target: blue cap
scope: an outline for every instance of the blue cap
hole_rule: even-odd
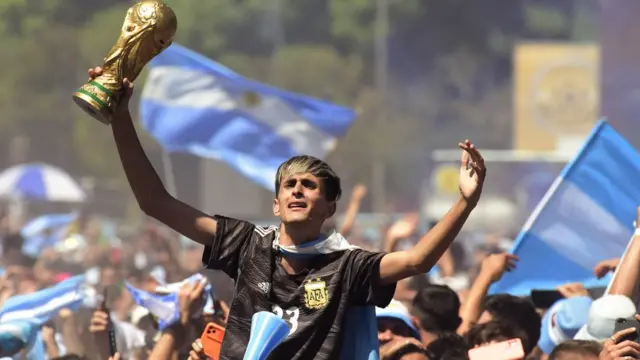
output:
[[[376,307],[376,318],[391,318],[396,319],[401,321],[409,327],[413,334],[416,339],[421,340],[420,334],[418,330],[411,320],[411,317],[407,308],[400,302],[396,300],[392,300],[386,308],[380,308]]]
[[[558,301],[547,311],[542,320],[541,327],[541,334],[538,343],[538,347],[546,354],[550,354],[556,345],[564,341],[572,339],[578,332],[588,321],[589,310],[593,301],[589,296],[581,296],[563,299]]]

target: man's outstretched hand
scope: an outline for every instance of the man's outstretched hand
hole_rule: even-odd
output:
[[[460,173],[459,178],[459,188],[462,196],[467,203],[473,206],[475,206],[479,200],[486,174],[486,169],[483,157],[475,146],[468,139],[458,145],[461,150],[462,148]]]
[[[118,104],[116,111],[117,112],[124,110],[128,110],[129,101],[133,93],[134,84],[125,78],[122,82],[122,91],[117,100]],[[99,67],[88,69],[89,81],[91,81],[103,74],[103,68]]]

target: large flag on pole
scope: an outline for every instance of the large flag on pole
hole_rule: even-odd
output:
[[[640,154],[605,121],[601,120],[592,131],[579,153],[562,171],[531,215],[517,237],[512,251],[521,258],[514,272],[505,274],[501,280],[493,286],[492,292],[506,292],[516,295],[528,295],[531,289],[552,289],[566,282],[594,283],[592,267],[602,260],[621,256],[633,232],[633,224],[640,201],[640,187],[637,182],[640,177]]]
[[[357,116],[354,110],[328,102],[276,88],[243,77],[226,67],[180,45],[174,44],[150,62],[151,70],[142,93],[141,106],[141,121],[145,129],[169,152],[187,152],[198,156],[222,160],[244,175],[263,186],[272,189],[278,165],[291,156],[305,154],[323,158],[335,147],[337,140],[345,134]]]

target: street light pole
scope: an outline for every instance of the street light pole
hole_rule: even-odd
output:
[[[389,5],[388,0],[376,0],[376,16],[374,29],[375,35],[374,39],[375,53],[375,81],[378,97],[377,113],[374,122],[375,133],[377,137],[382,133],[383,125],[388,119],[387,111],[388,89],[388,51],[387,36],[389,32]],[[385,192],[386,188],[386,165],[379,155],[378,151],[374,151],[374,157],[371,171],[373,210],[376,212],[383,212],[386,206],[387,201]]]

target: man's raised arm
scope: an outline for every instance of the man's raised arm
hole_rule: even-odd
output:
[[[138,204],[143,212],[163,223],[184,236],[204,245],[210,245],[216,230],[216,222],[213,218],[198,210],[178,200],[169,194],[145,153],[138,137],[129,111],[128,104],[133,91],[133,84],[125,80],[123,93],[111,125],[119,156],[127,178]],[[92,79],[101,74],[102,68],[90,69],[89,74]]]
[[[468,140],[458,145],[462,150],[459,185],[460,191],[460,197],[442,219],[410,250],[390,253],[383,257],[380,264],[380,279],[383,284],[393,283],[405,278],[428,272],[452,243],[460,231],[471,212],[475,207],[480,197],[486,173],[484,161],[480,153]]]

